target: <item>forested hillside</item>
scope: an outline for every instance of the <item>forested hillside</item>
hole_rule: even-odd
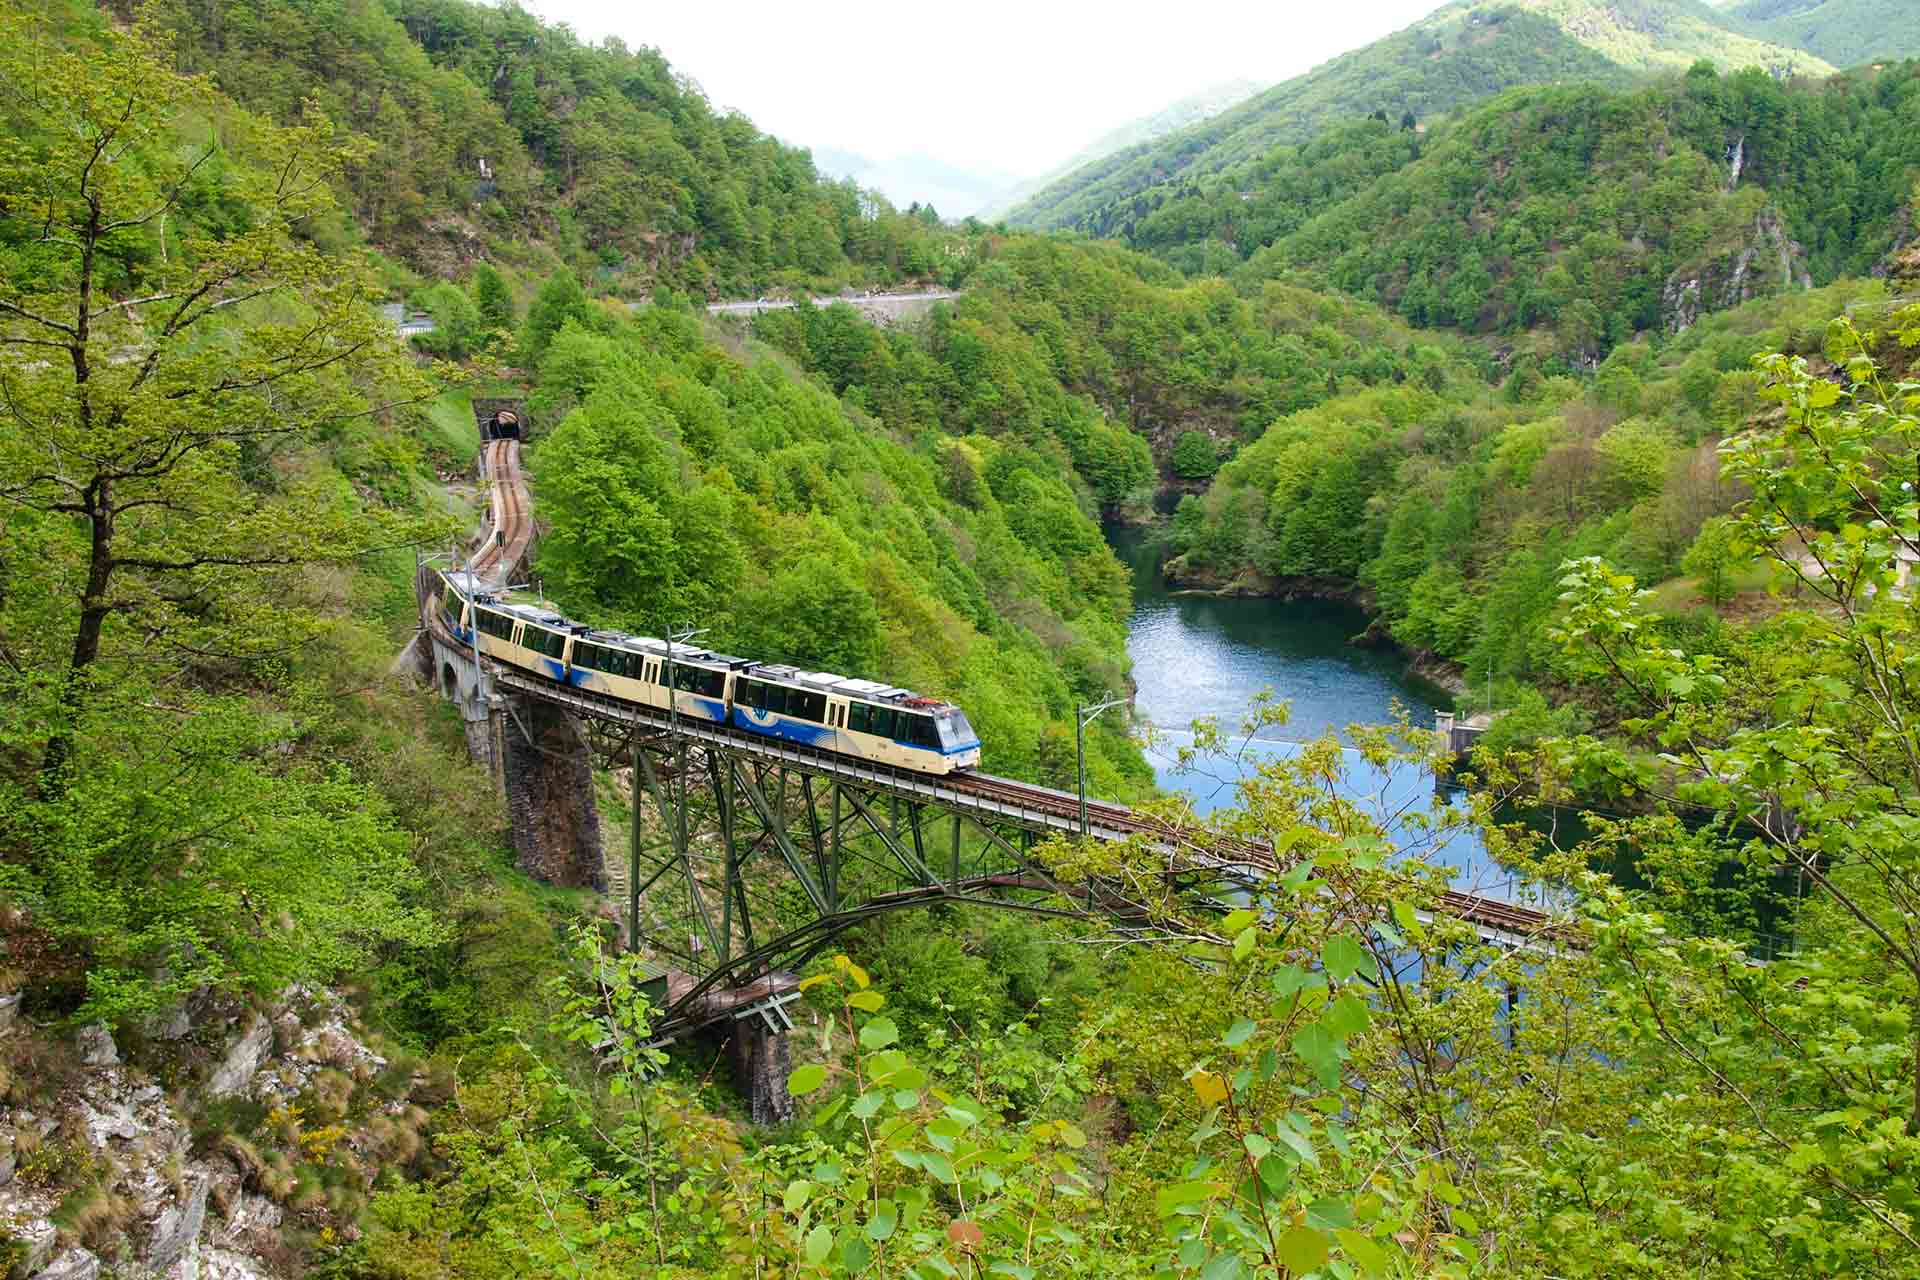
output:
[[[1001,195],[996,205],[980,214],[983,221],[997,221],[1054,181],[1115,154],[1151,142],[1208,119],[1257,94],[1263,86],[1249,81],[1230,81],[1182,98],[1162,109],[1108,131],[1048,173],[1023,182]]]
[[[1907,204],[1920,157],[1914,92],[1920,65],[1843,75],[1822,85],[1787,86],[1753,70],[1725,77],[1701,65],[1671,84],[1626,92],[1594,86],[1513,90],[1423,137],[1381,121],[1353,123],[1306,147],[1287,147],[1209,182],[1169,185],[1102,212],[1097,226],[1190,271],[1225,271],[1246,288],[1276,277],[1374,299],[1416,324],[1495,334],[1535,331],[1535,347],[1575,358],[1596,355],[1638,331],[1678,331],[1708,312],[1785,288],[1869,273],[1908,232]]]
[[[1909,1278],[1920,1249],[1920,698],[1913,692],[1917,312],[1883,282],[1850,280],[1730,307],[1704,284],[1684,333],[1641,321],[1748,228],[1778,221],[1784,275],[1860,271],[1903,234],[1913,69],[1851,77],[1818,94],[1702,68],[1665,87],[1525,89],[1430,135],[1376,119],[1260,160],[1276,190],[1255,253],[1193,202],[1194,227],[1245,265],[1200,281],[1128,247],[905,218],[707,103],[656,54],[582,42],[519,11],[436,0],[157,0],[131,14],[74,0],[0,0],[0,1202],[0,1268],[25,1277],[157,1274],[328,1280],[1093,1277],[1103,1280]],[[574,616],[656,633],[691,618],[715,645],[909,683],[965,704],[995,772],[1071,787],[1080,706],[1125,693],[1128,584],[1096,521],[1189,486],[1167,535],[1193,585],[1363,593],[1387,636],[1490,676],[1504,707],[1458,797],[1435,789],[1459,764],[1433,735],[1380,724],[1258,759],[1201,725],[1192,764],[1246,780],[1211,817],[1164,796],[1118,715],[1087,730],[1092,791],[1153,804],[1168,841],[1038,843],[1029,915],[903,896],[803,961],[775,1062],[799,1108],[778,1127],[750,1125],[712,1042],[654,1039],[668,949],[633,948],[604,893],[536,881],[515,859],[498,777],[469,760],[463,716],[412,676],[418,567],[480,521],[473,394],[525,401],[542,592]],[[846,304],[713,319],[706,295],[934,275],[968,287],[913,326],[877,329]],[[1520,940],[1451,915],[1449,848],[1475,842],[1552,907]],[[751,889],[760,929],[780,933],[818,918],[799,860],[766,859]],[[608,768],[592,776],[612,844],[673,841]],[[440,325],[404,347],[376,305],[418,288]],[[1538,799],[1604,797],[1590,826],[1525,820]],[[1349,774],[1359,762],[1421,797],[1419,812]],[[789,791],[761,787],[774,845]],[[1614,17],[1695,11],[1615,0]],[[845,902],[873,873],[849,860]],[[726,859],[696,837],[688,866]]]
[[[1242,579],[1257,588],[1300,579],[1330,590],[1362,587],[1392,639],[1457,663],[1479,680],[1552,681],[1557,651],[1546,627],[1560,593],[1563,562],[1597,555],[1649,585],[1679,579],[1665,599],[1680,606],[1699,596],[1719,605],[1754,587],[1752,549],[1741,550],[1720,533],[1721,520],[1746,494],[1721,477],[1716,450],[1766,407],[1752,357],[1780,349],[1820,359],[1829,319],[1859,303],[1864,323],[1885,315],[1886,286],[1867,282],[1756,304],[1707,320],[1673,343],[1618,347],[1589,382],[1541,375],[1525,360],[1494,398],[1463,388],[1400,386],[1341,396],[1307,411],[1284,416],[1226,466],[1206,496],[1184,500],[1171,529],[1175,575],[1203,584]],[[1504,705],[1519,695],[1511,684],[1497,694]]]
[[[1607,5],[1591,0],[1457,0],[1407,29],[1267,91],[1218,117],[1152,144],[1123,151],[1052,183],[1008,215],[1012,224],[1043,229],[1097,226],[1107,210],[1159,183],[1204,177],[1263,156],[1279,144],[1309,144],[1331,127],[1379,113],[1394,124],[1427,121],[1516,85],[1580,82],[1624,83],[1652,69],[1681,70],[1704,58],[1729,71],[1752,65],[1780,74],[1818,75],[1832,68],[1811,54],[1734,33],[1694,0],[1641,0]]]
[[[747,296],[775,286],[820,289],[928,277],[954,281],[963,270],[934,226],[879,205],[849,182],[823,181],[806,152],[782,145],[740,117],[718,113],[653,50],[588,44],[514,6],[475,5],[458,0],[265,0],[237,6],[214,0],[154,0],[142,10],[174,31],[183,68],[208,72],[238,103],[276,120],[291,120],[308,99],[373,144],[346,176],[353,211],[372,243],[407,267],[432,277],[460,274],[482,256],[540,277],[562,261],[607,290],[634,297],[667,287],[706,296]]]
[[[1729,6],[1725,15],[1741,29],[1758,37],[1805,49],[1840,67],[1852,67],[1878,59],[1910,58],[1920,54],[1920,11],[1904,0],[1747,0]]]

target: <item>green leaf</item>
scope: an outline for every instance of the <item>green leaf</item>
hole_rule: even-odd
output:
[[[921,1166],[926,1172],[941,1182],[956,1183],[957,1179],[952,1163],[943,1155],[935,1152],[925,1152],[920,1155]]]
[[[1201,1274],[1201,1280],[1236,1280],[1241,1275],[1242,1263],[1238,1253],[1218,1253],[1209,1261]]]
[[[1294,1274],[1302,1274],[1314,1270],[1327,1260],[1329,1253],[1328,1243],[1322,1232],[1304,1225],[1292,1227],[1278,1239],[1277,1248],[1280,1259]]]
[[[872,1019],[860,1030],[859,1037],[862,1047],[870,1051],[880,1050],[898,1041],[898,1027],[889,1017],[881,1016]]]
[[[1344,1201],[1336,1198],[1323,1198],[1312,1203],[1307,1210],[1307,1222],[1324,1230],[1333,1230],[1353,1226],[1353,1215],[1351,1207]]]
[[[1345,994],[1332,1002],[1321,1016],[1320,1021],[1336,1036],[1344,1037],[1357,1034],[1365,1029],[1369,1021],[1369,1011],[1366,1003],[1355,995]]]
[[[1162,1186],[1156,1194],[1156,1210],[1162,1216],[1166,1216],[1182,1206],[1208,1200],[1214,1196],[1218,1188],[1212,1183],[1195,1181]]]
[[[1010,1276],[1013,1280],[1035,1280],[1037,1273],[1033,1268],[1003,1260],[993,1263],[988,1269],[990,1274]]]
[[[851,1107],[851,1114],[861,1120],[870,1119],[879,1112],[886,1099],[886,1091],[876,1088],[862,1095]]]
[[[885,997],[882,993],[872,990],[861,990],[847,997],[846,1003],[849,1007],[863,1012],[874,1013],[885,1005]]]
[[[1290,1045],[1293,1052],[1314,1069],[1323,1086],[1330,1088],[1338,1085],[1342,1047],[1341,1040],[1324,1026],[1317,1022],[1301,1028],[1292,1038]]]
[[[1385,1249],[1365,1234],[1355,1230],[1338,1230],[1336,1236],[1348,1258],[1365,1272],[1377,1274],[1385,1270],[1389,1261]]]
[[[1322,961],[1327,973],[1335,979],[1345,981],[1360,972],[1370,977],[1375,974],[1375,967],[1371,957],[1357,940],[1347,935],[1338,935],[1328,941],[1322,952]]]
[[[1059,1131],[1060,1140],[1067,1148],[1076,1150],[1084,1148],[1088,1142],[1084,1132],[1076,1126],[1070,1123],[1062,1122]]]
[[[849,1273],[856,1273],[864,1269],[872,1259],[872,1249],[866,1240],[856,1235],[847,1238],[843,1245],[841,1254],[842,1264]]]
[[[794,1179],[788,1183],[784,1191],[782,1201],[784,1209],[790,1213],[796,1213],[807,1203],[814,1185],[807,1179]]]
[[[866,1235],[875,1242],[885,1241],[892,1236],[898,1225],[898,1215],[895,1203],[891,1198],[882,1198],[875,1203],[872,1215],[866,1224]]]
[[[1296,964],[1289,963],[1275,970],[1271,978],[1272,987],[1276,995],[1285,998],[1300,990],[1323,985],[1325,981],[1322,975],[1308,971]]]
[[[1230,913],[1222,920],[1220,928],[1223,934],[1236,934],[1256,922],[1258,918],[1256,911],[1241,909]]]
[[[1257,1163],[1256,1168],[1261,1181],[1269,1192],[1277,1195],[1284,1194],[1293,1178],[1292,1168],[1280,1156],[1270,1154]]]
[[[1271,1142],[1258,1132],[1249,1132],[1244,1136],[1243,1144],[1250,1157],[1257,1162],[1269,1155],[1273,1149]]]
[[[920,1096],[917,1090],[907,1089],[903,1089],[893,1092],[892,1101],[896,1109],[902,1111],[911,1110],[919,1104]]]
[[[793,1070],[790,1074],[787,1084],[789,1094],[797,1096],[813,1092],[821,1087],[827,1081],[827,1072],[825,1067],[819,1064],[807,1064]]]
[[[1258,1026],[1250,1019],[1240,1018],[1233,1025],[1222,1037],[1222,1043],[1231,1048],[1237,1048],[1253,1036]]]
[[[1251,955],[1257,942],[1258,930],[1250,926],[1240,931],[1235,937],[1232,946],[1232,953],[1235,960],[1244,960]]]
[[[807,1263],[817,1265],[823,1264],[832,1251],[834,1237],[830,1226],[824,1222],[815,1226],[804,1240],[804,1253]]]

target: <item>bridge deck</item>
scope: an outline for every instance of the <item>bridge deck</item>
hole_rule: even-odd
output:
[[[665,712],[592,693],[507,668],[496,668],[494,678],[500,686],[595,717],[668,732],[823,776],[856,782],[908,798],[928,801],[950,811],[988,818],[1040,833],[1078,833],[1078,796],[1037,785],[975,772],[939,776],[894,769],[753,734],[726,725],[669,718]],[[1184,830],[1158,817],[1107,802],[1089,800],[1089,837],[1104,842],[1139,838],[1159,851],[1179,855],[1187,868],[1277,874],[1284,869],[1268,844],[1203,836],[1200,830]],[[1472,923],[1490,936],[1505,941],[1533,938],[1552,929],[1556,921],[1546,912],[1492,898],[1448,890],[1439,904],[1444,914]]]

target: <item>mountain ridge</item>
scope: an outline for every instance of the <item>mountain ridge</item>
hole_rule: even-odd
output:
[[[1330,124],[1379,112],[1394,120],[1441,115],[1514,86],[1575,80],[1626,83],[1654,69],[1682,70],[1703,57],[1727,69],[1757,63],[1778,74],[1829,74],[1834,68],[1812,54],[1757,40],[1730,28],[1722,16],[1692,0],[1456,0],[1397,33],[1336,58],[1206,121],[1149,144],[1142,144],[1057,180],[1008,214],[1009,224],[1043,230],[1071,227],[1097,207],[1178,175],[1202,176],[1262,155],[1276,144],[1306,142]]]

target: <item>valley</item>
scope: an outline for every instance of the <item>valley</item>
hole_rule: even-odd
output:
[[[1103,137],[978,215],[874,190],[875,154],[970,203],[991,199],[974,157],[1009,115],[952,88],[913,147],[811,152],[709,96],[635,13],[600,40],[514,5],[454,0],[0,0],[0,1039],[0,1268],[20,1280],[805,1276],[1296,1280],[1910,1275],[1920,1250],[1919,502],[1920,34],[1910,6],[1867,0],[1454,0],[1290,80],[1226,83],[1148,28],[1099,14],[892,15],[840,31],[833,65],[926,68],[1000,40],[1047,44],[1064,95],[1144,50],[1167,65]],[[794,50],[794,93],[852,92]],[[1182,29],[1254,38],[1203,3]],[[774,27],[752,10],[712,18],[745,42]]]

